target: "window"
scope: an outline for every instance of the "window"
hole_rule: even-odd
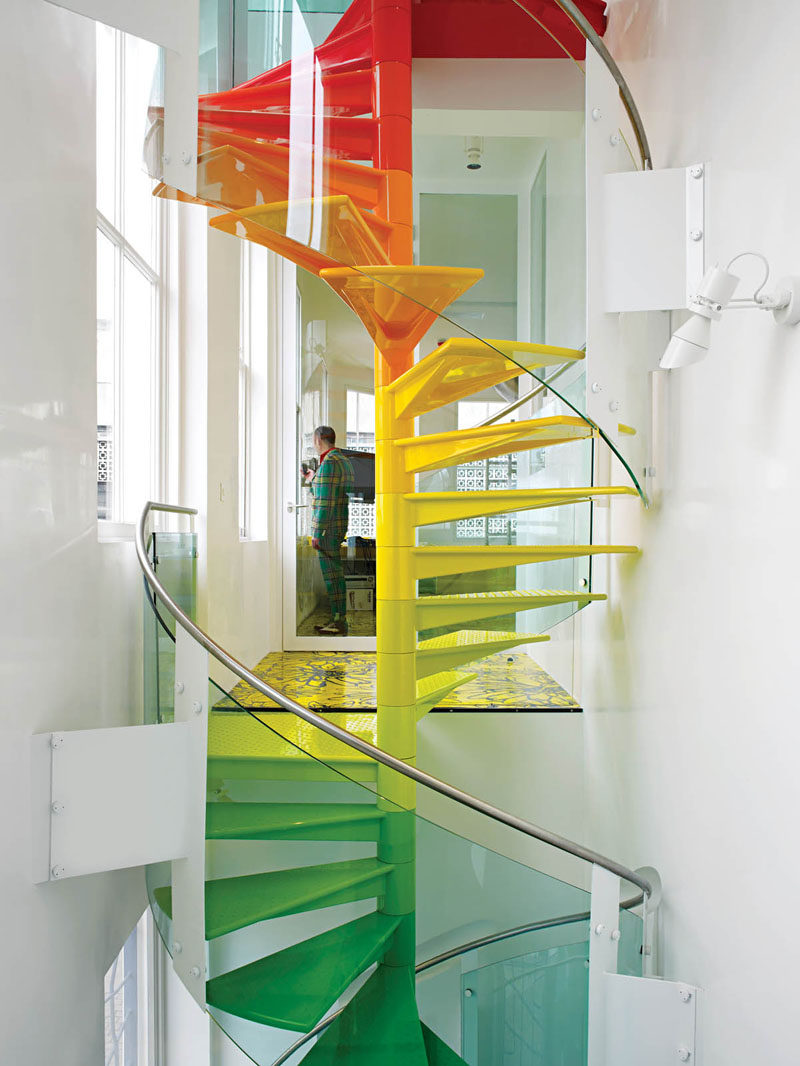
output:
[[[374,393],[354,390],[346,390],[346,448],[355,451],[375,452],[375,406]],[[347,538],[356,536],[368,539],[375,539],[375,504],[352,499],[350,503]]]
[[[131,933],[106,974],[104,984],[104,1010],[105,1066],[150,1066],[154,1062],[156,1042],[156,1012],[150,1008],[156,1004],[155,987],[156,962],[155,958],[156,936],[150,911],[146,911]]]
[[[244,241],[241,247],[239,356],[239,445],[238,450],[239,472],[239,522],[241,539],[266,541],[268,529],[269,479],[268,422],[269,309],[272,294],[274,257],[265,249]]]
[[[456,491],[508,490],[517,488],[517,454],[512,454],[461,464],[456,467]],[[516,515],[473,518],[458,520],[456,524],[456,538],[462,540],[482,540],[487,543],[493,538],[500,538],[509,543],[514,543],[517,526]],[[506,404],[495,401],[459,401],[457,407],[458,429],[466,429],[476,426],[502,409]]]
[[[361,451],[374,452],[375,446],[375,407],[374,394],[360,391],[347,390],[346,399],[347,408],[346,419],[346,448]]]
[[[155,182],[146,173],[143,158],[149,106],[156,98],[161,81],[161,51],[156,45],[97,23],[97,440],[97,518],[131,523],[158,487],[158,440],[162,338],[162,230],[163,202],[152,195]]]

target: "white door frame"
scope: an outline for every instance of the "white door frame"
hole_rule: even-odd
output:
[[[281,350],[279,354],[281,385],[280,420],[281,426],[281,490],[279,505],[281,533],[282,585],[282,648],[287,651],[335,651],[376,652],[376,637],[344,637],[298,636],[296,632],[297,573],[296,528],[295,503],[308,504],[308,500],[296,500],[296,473],[297,357],[300,339],[297,335],[296,294],[296,266],[283,259]]]

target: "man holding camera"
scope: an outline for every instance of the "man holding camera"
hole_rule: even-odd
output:
[[[316,471],[310,470],[305,474],[305,482],[312,492],[312,547],[317,550],[323,578],[329,596],[331,617],[328,622],[314,627],[321,635],[346,636],[348,632],[346,613],[346,586],[340,548],[348,527],[349,515],[349,495],[354,489],[354,472],[349,459],[335,447],[335,432],[330,426],[321,426],[314,429],[313,444],[319,458],[319,465]]]

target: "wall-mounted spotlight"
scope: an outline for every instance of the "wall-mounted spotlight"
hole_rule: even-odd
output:
[[[481,169],[483,156],[484,145],[484,141],[483,137],[465,137],[465,153],[467,161],[465,166],[470,170],[476,170]]]
[[[768,280],[770,268],[766,258],[759,253],[745,252],[733,257],[724,269],[717,265],[707,271],[695,294],[689,300],[690,317],[674,333],[660,361],[660,368],[671,369],[692,364],[704,358],[710,347],[712,321],[719,320],[726,308],[756,308],[772,311],[776,322],[785,325],[794,325],[800,322],[800,277],[788,277],[780,280],[774,293],[761,295]],[[765,267],[765,277],[750,299],[732,300],[733,294],[741,279],[729,271],[735,260],[751,254],[762,260]]]

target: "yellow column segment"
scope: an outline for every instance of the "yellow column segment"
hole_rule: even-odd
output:
[[[416,634],[414,626],[414,606],[416,583],[411,553],[415,540],[411,506],[402,496],[414,491],[414,476],[406,473],[401,452],[393,443],[413,431],[413,420],[395,418],[393,398],[378,380],[376,384],[376,530],[377,734],[378,746],[406,761],[414,761],[416,754]],[[408,779],[390,771],[379,773],[380,794],[387,800],[406,808],[414,807],[414,786]],[[376,363],[382,364],[381,353],[376,353]],[[402,362],[411,362],[409,354]]]

